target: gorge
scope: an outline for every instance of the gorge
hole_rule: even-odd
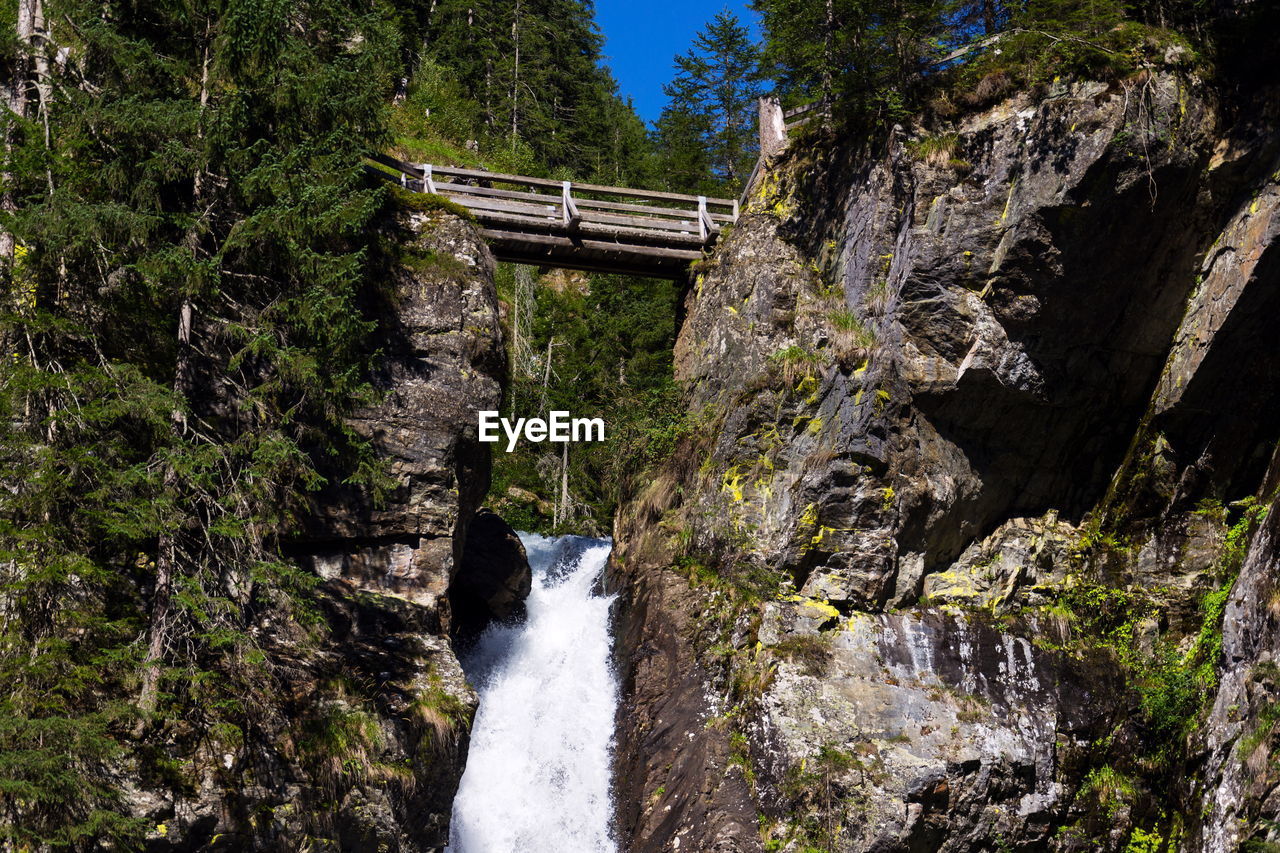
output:
[[[760,150],[675,105],[647,131],[604,69],[588,3],[246,3],[219,10],[22,0],[3,54],[11,104],[0,193],[0,342],[0,757],[0,849],[7,851],[387,851],[391,853],[1007,853],[1266,853],[1280,849],[1280,366],[1280,95],[1273,5],[1257,2],[854,3],[759,0],[765,43],[737,84],[777,78]],[[521,268],[495,259],[486,224],[430,183],[446,172],[470,197],[521,208]],[[682,246],[650,278],[629,277],[602,233],[627,215]],[[556,231],[556,263],[573,264],[583,220],[594,225],[588,275],[539,257],[531,223]],[[372,180],[367,166],[410,163],[421,182]],[[723,12],[707,31],[733,43],[735,23]],[[639,258],[655,238],[631,233]]]

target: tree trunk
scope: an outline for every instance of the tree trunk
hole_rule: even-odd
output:
[[[550,337],[548,342],[544,374],[542,385],[542,393],[539,408],[539,416],[543,415],[547,407],[547,392],[551,371],[551,364],[554,341],[554,336]]]
[[[823,45],[823,64],[821,80],[823,98],[828,102],[832,101],[834,88],[834,47],[836,20],[834,0],[825,0],[825,15],[823,31],[824,36]]]
[[[148,630],[148,642],[138,706],[144,714],[151,714],[157,706],[162,662],[171,631],[173,581],[179,560],[177,531],[170,528],[160,536],[157,550],[155,586]],[[173,389],[178,399],[188,399],[193,389],[192,351],[190,346],[193,307],[189,298],[184,298],[179,311],[178,348]],[[166,493],[175,490],[178,484],[179,476],[175,468],[170,464],[166,470],[163,482]],[[180,437],[186,427],[186,416],[179,408],[170,413],[174,430]],[[145,719],[139,722],[137,734],[140,735],[145,725]]]
[[[514,47],[513,74],[511,89],[511,96],[512,102],[511,109],[510,142],[513,155],[515,151],[519,132],[519,91],[520,69],[520,0],[516,0],[514,5],[512,27],[512,38]]]
[[[563,445],[561,465],[561,483],[559,505],[560,506],[558,523],[562,523],[568,520],[569,493],[568,490],[568,455],[569,445],[567,441]]]
[[[484,82],[484,97],[483,101],[485,121],[485,128],[493,128],[495,123],[496,118],[493,111],[492,96],[492,74],[493,64],[491,60],[486,60]]]
[[[18,0],[18,12],[15,32],[19,52],[14,62],[11,77],[6,83],[6,105],[9,113],[5,116],[4,145],[4,170],[0,177],[4,187],[0,197],[0,210],[11,214],[17,209],[12,187],[13,176],[9,169],[14,147],[17,143],[18,121],[27,116],[29,96],[32,81],[34,41],[37,28],[43,24],[42,0]],[[0,229],[0,263],[7,269],[12,269],[16,244],[14,235],[7,229]]]
[[[148,641],[138,705],[144,715],[152,714],[157,706],[162,665],[172,628],[172,603],[173,581],[180,562],[178,531],[170,525],[158,539],[155,586],[148,630]],[[180,401],[191,400],[195,385],[194,351],[191,345],[194,307],[189,295],[184,295],[178,312],[177,347],[173,385],[174,396]],[[199,102],[201,115],[208,105],[210,54],[206,43],[202,65]],[[193,182],[192,209],[198,211],[203,201],[204,171],[202,166],[196,170]],[[178,407],[171,412],[171,421],[176,441],[182,441],[187,430],[186,414]],[[173,465],[169,464],[165,471],[163,482],[165,492],[172,493],[177,489],[180,477]],[[194,254],[199,242],[199,217],[186,236],[188,246]],[[147,721],[144,716],[134,734],[140,737]],[[197,139],[203,139],[202,129],[197,129]]]

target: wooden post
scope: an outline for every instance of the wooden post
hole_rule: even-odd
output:
[[[436,194],[436,190],[433,178],[432,164],[424,164],[420,164],[423,172],[423,191],[432,194]]]
[[[577,226],[581,218],[577,207],[572,197],[571,190],[571,182],[567,181],[562,181],[562,218],[565,225],[572,228]]]
[[[708,223],[709,219],[706,206],[706,196],[698,196],[698,213],[699,235],[701,239],[705,241],[709,235]]]
[[[760,155],[762,159],[773,155],[782,150],[786,142],[786,132],[783,112],[779,99],[773,96],[759,98],[759,139]]]

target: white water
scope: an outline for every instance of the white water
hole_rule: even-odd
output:
[[[618,687],[611,663],[610,598],[592,595],[611,548],[607,542],[569,537],[555,539],[521,533],[534,575],[525,624],[488,627],[463,664],[480,697],[467,763],[454,804],[449,853],[616,853],[612,832],[611,771],[614,724]]]

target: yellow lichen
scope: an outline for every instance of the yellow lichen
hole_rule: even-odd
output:
[[[744,501],[742,486],[743,475],[739,471],[736,465],[726,471],[722,480],[722,492],[729,494],[732,500],[736,503],[740,503]]]
[[[1011,183],[1005,206],[997,224],[1003,224],[1007,219],[1009,215],[1014,194],[1018,183],[1015,178]]]
[[[802,606],[816,610],[829,618],[840,618],[840,612],[825,599],[820,600],[811,598],[805,598],[802,602]]]
[[[891,399],[889,392],[883,389],[879,389],[876,393],[876,401],[875,405],[877,414],[882,413]]]

